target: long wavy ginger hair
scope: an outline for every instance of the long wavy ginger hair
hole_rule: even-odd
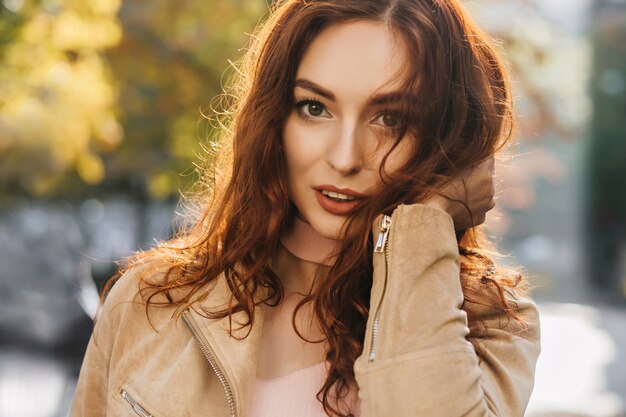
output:
[[[356,20],[384,22],[405,42],[409,55],[401,89],[416,99],[402,104],[402,130],[395,143],[407,133],[415,142],[413,158],[391,178],[381,166],[380,173],[386,183],[376,196],[365,201],[346,222],[339,259],[308,296],[301,301],[295,313],[307,302],[312,302],[315,316],[328,341],[326,359],[330,364],[329,374],[317,396],[329,415],[345,417],[330,401],[331,395],[339,396],[356,383],[352,366],[362,351],[372,283],[372,241],[369,227],[379,213],[389,213],[402,202],[427,200],[457,175],[498,152],[513,135],[514,120],[508,75],[490,40],[471,20],[457,0],[290,0],[275,2],[264,24],[256,32],[226,96],[231,99],[220,133],[217,158],[198,183],[200,187],[190,201],[187,223],[175,238],[139,255],[126,270],[149,258],[166,262],[168,272],[163,279],[149,282],[142,294],[147,307],[174,307],[176,317],[193,304],[206,298],[213,283],[225,279],[232,296],[227,307],[218,311],[201,311],[210,319],[224,318],[242,310],[247,318],[240,329],[253,325],[255,308],[260,304],[277,305],[284,296],[281,281],[267,265],[283,234],[291,226],[295,213],[286,188],[287,173],[281,135],[286,119],[294,107],[293,91],[298,64],[313,39],[330,25]],[[501,311],[524,326],[510,295],[522,295],[521,275],[495,267],[488,254],[486,241],[475,227],[457,235],[461,257],[461,281],[472,342],[484,333],[476,312],[484,306]],[[105,284],[103,298],[124,269]],[[154,301],[156,294],[164,295],[167,301]]]

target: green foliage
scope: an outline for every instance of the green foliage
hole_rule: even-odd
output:
[[[248,42],[246,32],[251,32],[268,6],[263,0],[211,1],[188,1],[154,0],[147,2],[128,0],[124,3],[108,0],[47,0],[40,3],[25,3],[13,11],[1,7],[0,90],[0,195],[24,194],[53,197],[60,196],[79,197],[105,191],[139,193],[145,196],[164,198],[177,194],[193,176],[180,176],[196,162],[201,142],[210,136],[210,126],[202,121],[201,112],[221,90],[220,81],[231,60],[237,60],[241,54],[238,50]]]
[[[3,10],[3,14],[14,13],[7,27],[3,26],[3,37],[13,41],[3,45],[0,66],[0,184],[6,191],[2,194],[25,192],[32,195],[51,195],[63,181],[68,169],[73,169],[86,184],[100,183],[105,175],[99,152],[102,148],[115,146],[121,139],[121,129],[114,115],[116,99],[116,92],[111,86],[105,63],[100,55],[102,50],[119,42],[121,29],[115,17],[119,5],[115,1],[91,0],[61,3],[21,4],[17,1],[10,2],[16,6],[13,11]]]
[[[623,224],[626,220],[626,195],[623,191],[626,187],[626,165],[623,160],[626,153],[626,125],[624,121],[626,109],[626,8],[621,6],[621,10],[617,10],[601,19],[596,26],[593,34],[594,52],[594,73],[591,91],[595,111],[591,122],[589,150],[590,166],[590,206],[597,216],[601,217],[604,221]]]
[[[194,176],[180,174],[190,172],[193,163],[197,162],[201,144],[210,136],[210,126],[200,115],[208,106],[210,100],[221,92],[221,80],[230,60],[236,60],[242,55],[238,51],[247,41],[247,34],[253,30],[266,8],[265,2],[259,0],[221,1],[217,2],[197,1],[179,2],[160,0],[148,2],[127,0],[123,5],[120,15],[125,36],[117,47],[106,53],[116,77],[120,95],[120,120],[125,129],[125,141],[115,155],[115,161],[111,160],[111,180],[121,184],[125,178],[135,177],[152,198],[164,198],[176,193],[179,188],[185,189]]]
[[[19,14],[6,7],[6,3],[0,3],[0,57],[2,56],[4,51],[8,45],[15,41],[20,28],[32,13],[33,6],[31,4],[21,5],[22,10]]]

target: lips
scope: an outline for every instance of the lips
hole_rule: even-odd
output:
[[[321,185],[323,186],[314,187],[316,197],[321,207],[330,213],[336,215],[345,215],[351,213],[362,201],[367,196],[350,189],[340,189],[331,185]],[[344,196],[351,198],[342,201],[341,198],[345,198]]]

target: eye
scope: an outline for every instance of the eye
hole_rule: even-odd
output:
[[[389,110],[385,110],[379,113],[374,122],[379,125],[391,129],[397,129],[400,127],[401,121],[400,115],[396,112]]]
[[[296,105],[298,112],[302,117],[310,119],[320,117],[330,117],[325,107],[321,102],[311,99],[304,99],[306,100],[299,101]]]

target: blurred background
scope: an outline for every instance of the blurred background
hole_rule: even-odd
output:
[[[172,234],[178,196],[194,181],[203,146],[210,146],[213,126],[204,118],[242,52],[250,33],[267,10],[266,0],[150,0],[0,0],[0,417],[42,417],[67,416],[102,283],[116,270],[117,260]],[[536,385],[526,416],[626,417],[626,122],[626,0],[477,0],[463,2],[473,16],[498,42],[512,72],[520,125],[516,145],[499,165],[498,213],[490,213],[486,227],[511,265],[523,265],[542,313],[543,351],[538,364]]]

